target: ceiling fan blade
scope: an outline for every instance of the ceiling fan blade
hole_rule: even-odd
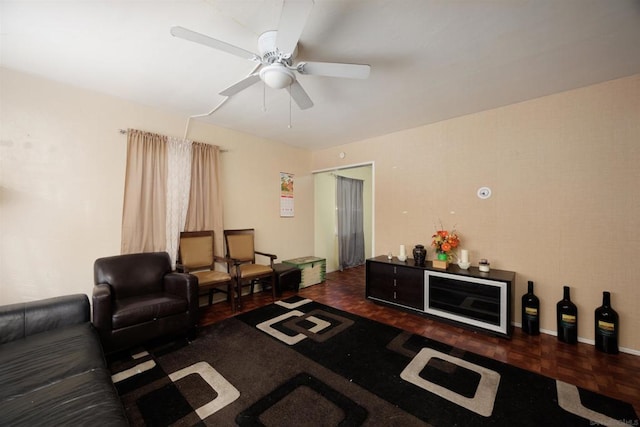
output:
[[[280,51],[285,54],[293,53],[299,40],[306,23],[308,17],[312,9],[314,4],[313,0],[285,0],[282,9],[276,39],[276,45]]]
[[[236,94],[254,84],[260,80],[259,73],[254,73],[237,82],[223,90],[218,94],[225,96],[231,96]]]
[[[170,29],[171,34],[174,36],[220,50],[245,59],[256,61],[260,61],[259,55],[241,48],[188,29],[180,26],[175,26]]]
[[[365,79],[369,76],[371,67],[369,65],[359,64],[335,63],[319,62],[303,62],[297,65],[297,70],[302,74],[317,75],[342,78]]]
[[[293,99],[301,110],[304,110],[310,108],[314,105],[310,98],[298,81],[294,81],[291,85],[287,87],[287,89]]]

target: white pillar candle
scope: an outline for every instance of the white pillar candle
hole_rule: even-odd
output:
[[[466,250],[462,249],[461,252],[460,258],[461,262],[469,262],[468,250]]]
[[[405,245],[400,245],[399,254],[402,257],[406,256],[406,252]]]

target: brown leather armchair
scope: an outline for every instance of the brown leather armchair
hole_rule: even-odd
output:
[[[186,334],[194,338],[198,320],[198,280],[194,275],[172,272],[170,256],[165,252],[120,255],[97,259],[94,265],[93,314],[93,323],[100,335],[104,349],[107,353],[127,348],[164,335]]]

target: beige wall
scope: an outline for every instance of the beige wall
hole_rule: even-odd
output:
[[[83,90],[0,68],[0,110],[1,114],[0,143],[0,304],[24,301],[76,292],[91,295],[93,283],[93,263],[96,258],[119,254],[126,145],[126,137],[117,130],[128,127],[182,137],[187,117],[156,110],[123,100]],[[188,138],[219,145],[228,151],[222,155],[222,168],[225,226],[229,228],[256,227],[257,246],[284,259],[310,254],[313,250],[313,184],[310,172],[311,154],[307,151],[201,123],[194,123]],[[279,218],[279,175],[281,171],[295,174],[296,213],[294,218]]]
[[[533,280],[542,305],[541,328],[555,332],[555,305],[562,296],[562,285],[569,285],[579,312],[579,336],[588,341],[594,338],[593,311],[601,304],[602,290],[612,291],[612,304],[621,318],[621,347],[640,351],[640,263],[634,259],[640,248],[640,74],[630,77],[354,143],[313,153],[313,169],[319,170],[349,163],[375,161],[375,250],[378,255],[393,251],[402,243],[411,248],[418,243],[429,245],[435,226],[441,221],[446,228],[456,227],[474,265],[482,258],[488,258],[494,268],[518,272],[514,300],[514,320],[520,323],[520,296],[525,293],[527,280]],[[494,192],[489,200],[480,200],[475,193],[480,186],[489,186]],[[339,152],[347,153],[343,161],[338,156]]]
[[[518,272],[514,296],[514,320],[519,321],[519,299],[531,279],[542,302],[542,329],[555,332],[555,304],[561,297],[561,286],[567,284],[579,309],[579,334],[585,340],[593,339],[593,309],[600,305],[602,290],[612,291],[612,303],[621,316],[621,346],[640,352],[640,311],[640,264],[634,260],[640,248],[640,166],[640,75],[635,76],[313,153],[201,123],[194,124],[189,138],[220,145],[229,151],[222,156],[225,225],[229,228],[256,227],[258,247],[285,259],[314,253],[312,170],[375,161],[375,253],[396,252],[399,245],[428,244],[439,219],[448,229],[455,224],[475,265],[480,257],[488,258],[494,267]],[[182,137],[185,117],[0,68],[0,304],[77,292],[90,294],[93,282],[92,267],[95,258],[119,253],[126,138],[116,129],[129,127]],[[295,173],[295,218],[279,218],[279,172]],[[491,186],[494,195],[484,202],[475,196],[478,186]],[[347,158],[337,157],[342,150]]]

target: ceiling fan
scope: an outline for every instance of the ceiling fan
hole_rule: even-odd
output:
[[[312,0],[284,0],[279,23],[277,30],[267,31],[258,37],[258,54],[246,50],[228,43],[179,26],[171,27],[171,35],[214,48],[245,59],[258,63],[257,68],[249,75],[220,92],[221,95],[229,97],[236,94],[261,80],[267,85],[276,89],[286,88],[300,109],[306,109],[312,107],[313,103],[308,95],[296,78],[296,73],[311,75],[359,79],[366,79],[370,72],[370,66],[362,64],[316,62],[303,62],[293,63],[297,53],[297,45],[309,15],[314,4]]]

